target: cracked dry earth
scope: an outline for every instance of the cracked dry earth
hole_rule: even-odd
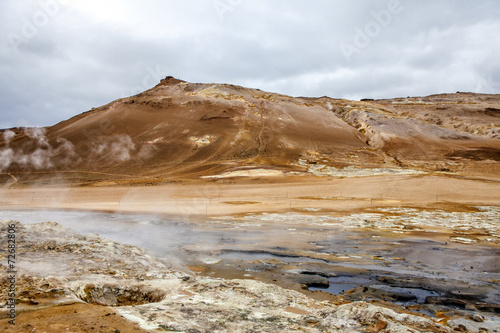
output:
[[[169,264],[156,259],[143,249],[134,246],[121,244],[92,234],[81,235],[52,221],[35,224],[17,224],[17,254],[19,259],[17,281],[17,310],[16,327],[8,325],[6,302],[7,298],[6,253],[2,251],[0,330],[10,332],[150,332],[164,331],[185,332],[450,332],[462,330],[464,326],[457,323],[454,328],[432,319],[408,311],[389,303],[383,306],[379,303],[363,302],[321,301],[313,299],[299,292],[253,280],[232,280],[191,275],[187,273],[173,270]],[[7,233],[7,225],[12,222],[3,221],[0,225],[2,234]]]

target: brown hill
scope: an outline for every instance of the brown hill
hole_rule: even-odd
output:
[[[125,179],[129,180],[223,178],[240,176],[261,177],[284,175],[298,176],[308,174],[342,176],[359,175],[362,169],[368,172],[404,172],[412,170],[436,171],[441,170],[466,174],[499,175],[500,147],[500,95],[486,95],[466,93],[438,95],[420,98],[405,98],[359,102],[328,98],[296,98],[227,84],[193,84],[168,77],[155,87],[138,95],[118,100],[47,128],[20,128],[5,130],[0,138],[0,170],[6,179],[14,178],[28,180],[57,175],[67,180],[79,182]]]

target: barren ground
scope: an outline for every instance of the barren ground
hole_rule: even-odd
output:
[[[248,243],[238,241],[233,247],[207,245],[203,243],[187,244],[183,249],[189,253],[195,253],[202,246],[202,256],[213,259],[199,260],[200,253],[180,264],[184,271],[199,277],[258,280],[295,290],[319,301],[330,301],[340,305],[364,299],[368,294],[353,289],[351,295],[335,296],[321,291],[313,292],[303,289],[303,284],[312,282],[302,276],[298,281],[295,272],[306,270],[334,276],[365,276],[369,266],[372,272],[382,259],[397,264],[393,257],[401,255],[407,265],[420,266],[425,272],[431,266],[448,270],[442,263],[430,260],[427,248],[414,247],[414,256],[395,247],[391,249],[391,242],[413,241],[432,242],[441,246],[453,242],[470,256],[480,243],[484,259],[495,254],[499,247],[498,216],[494,215],[489,225],[478,220],[479,233],[463,232],[464,222],[473,221],[468,216],[454,224],[452,214],[475,214],[478,206],[500,207],[500,181],[491,178],[467,177],[439,173],[410,175],[387,175],[347,178],[309,177],[230,178],[222,181],[209,180],[137,185],[137,180],[69,187],[56,183],[43,187],[29,187],[25,184],[17,184],[2,191],[0,207],[5,210],[38,209],[90,210],[117,213],[150,213],[192,223],[209,233],[232,224],[239,233],[242,227],[250,233],[260,228],[254,239]],[[141,321],[142,328],[130,322],[122,310],[79,302],[74,299],[56,307],[49,301],[45,307],[25,305],[17,320],[19,324],[12,332],[52,332],[63,328],[71,332],[124,332],[155,331]],[[373,245],[364,241],[356,243],[367,251],[367,255],[359,255],[356,250],[343,248],[345,254],[328,257],[329,265],[309,264],[284,264],[279,260],[265,258],[283,254],[268,249],[278,248],[307,261],[327,258],[321,254],[311,255],[311,244],[336,244],[324,241],[326,235],[342,234],[351,229],[353,233],[349,238],[379,237],[383,242]],[[465,325],[472,332],[479,328],[467,315],[449,312],[439,314],[438,323],[449,323],[448,327],[453,328]],[[385,323],[398,322],[392,317],[386,317],[367,326],[348,326],[337,328],[342,332],[384,331]],[[314,317],[308,306],[273,305],[269,309],[282,306],[302,318]],[[295,239],[280,239],[275,229],[277,225],[288,230],[297,230]],[[494,259],[482,263],[481,269],[498,272]],[[431,217],[412,220],[412,216],[420,217],[422,211],[437,213],[441,220]],[[41,305],[48,296],[46,291],[41,295],[29,296]],[[495,324],[487,313],[485,328],[492,332]],[[264,331],[269,327],[243,321],[241,327],[254,325]],[[407,311],[385,302],[385,307],[401,312]],[[401,285],[407,287],[417,283],[410,277]],[[467,269],[467,258],[458,254],[457,261],[465,260],[462,269]],[[393,255],[392,259],[377,255],[385,251]],[[178,322],[177,329],[187,328],[190,324]],[[447,332],[446,326],[435,328],[434,332]],[[322,321],[317,330],[306,324],[313,331],[324,331]],[[266,273],[266,264],[276,268]],[[257,254],[266,249],[271,256]],[[228,326],[220,325],[221,331],[229,331]],[[143,308],[145,312],[156,313],[153,309]],[[438,286],[436,290],[444,290],[449,287]],[[249,276],[247,269],[257,270]],[[80,281],[91,281],[81,275]],[[225,293],[223,286],[217,293]],[[396,219],[385,220],[386,215]],[[470,278],[466,275],[456,281]],[[245,253],[251,253],[246,260]],[[369,289],[376,295],[378,291]]]
[[[500,165],[500,95],[462,93],[384,100],[349,101],[344,99],[292,97],[232,85],[190,83],[168,77],[150,90],[88,111],[48,128],[16,128],[0,131],[0,213],[6,221],[24,211],[42,215],[43,210],[104,212],[117,214],[135,229],[142,224],[127,220],[126,214],[139,214],[152,231],[151,219],[160,219],[150,241],[140,245],[160,256],[155,258],[139,247],[123,244],[94,235],[79,235],[61,226],[70,222],[32,224],[21,221],[19,298],[19,326],[7,327],[3,306],[3,331],[30,332],[134,332],[163,330],[185,332],[452,332],[498,332],[499,323]],[[210,236],[200,241],[174,236],[176,253],[163,252],[170,244],[161,234],[169,223],[178,223],[186,236],[193,232]],[[113,235],[114,223],[106,219],[72,225],[77,229],[87,226]],[[124,237],[125,243],[136,243],[137,239]],[[2,250],[2,271],[6,252]]]

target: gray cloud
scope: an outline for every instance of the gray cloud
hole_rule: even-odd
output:
[[[495,0],[472,2],[463,0],[423,1],[401,1],[402,12],[391,14],[388,25],[376,21],[377,13],[389,10],[392,0],[361,1],[357,0],[318,0],[313,2],[300,0],[251,1],[205,0],[174,1],[164,0],[132,1],[64,0],[19,1],[8,0],[0,2],[0,99],[2,103],[0,127],[50,125],[92,108],[151,87],[163,76],[171,75],[193,82],[221,82],[237,84],[293,95],[323,96],[354,98],[379,98],[461,91],[498,93],[500,89],[500,64],[495,60],[500,50],[500,44],[495,42],[500,32],[500,7]],[[367,28],[372,37],[347,59],[341,45],[354,45],[359,31],[365,34]]]

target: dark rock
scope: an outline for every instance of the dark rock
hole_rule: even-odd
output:
[[[307,274],[300,274],[295,277],[291,279],[295,280],[298,283],[303,284],[309,287],[328,288],[329,286],[329,280],[323,276]]]
[[[482,296],[472,292],[466,292],[459,290],[454,290],[449,292],[449,294],[453,296],[461,299],[470,300],[479,300],[481,297]]]
[[[298,274],[312,275],[316,275],[321,276],[326,278],[335,276],[335,274],[320,271],[312,270],[303,270],[298,272],[300,273]]]
[[[484,303],[476,303],[475,305],[478,310],[481,311],[487,312],[500,313],[500,305],[496,304]]]
[[[417,300],[417,296],[416,296],[410,291],[403,288],[394,288],[384,285],[379,286],[373,286],[369,287],[369,293],[375,297],[386,300],[404,302],[413,301]]]
[[[436,304],[452,306],[456,306],[464,309],[469,302],[465,300],[458,299],[445,297],[435,296],[430,296],[426,298],[425,303],[430,304]]]
[[[185,83],[186,81],[181,80],[177,79],[172,76],[167,76],[166,78],[161,80],[159,85],[164,85],[168,86],[169,85],[173,85],[181,83]]]
[[[458,326],[454,328],[454,331],[463,332],[468,332],[467,328],[462,324],[458,325]]]

